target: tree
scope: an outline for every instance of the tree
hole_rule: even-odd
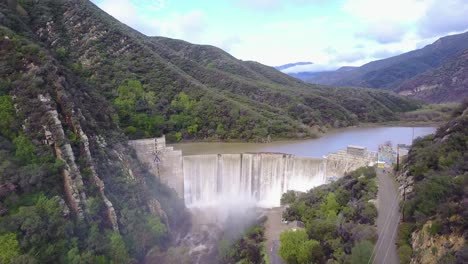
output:
[[[154,239],[159,241],[166,237],[167,232],[167,229],[165,225],[161,222],[159,217],[155,216],[147,216],[147,224],[148,228],[151,232],[151,234],[156,238]]]
[[[336,236],[336,223],[337,222],[332,219],[326,218],[328,219],[322,219],[319,218],[312,220],[308,226],[307,224],[308,231],[311,238],[316,239],[322,241],[335,238]]]
[[[357,264],[368,263],[368,262],[371,257],[374,245],[369,241],[367,240],[363,240],[359,242],[352,248],[351,261],[352,264]]]
[[[15,257],[19,256],[20,252],[19,244],[15,234],[13,233],[6,233],[8,234],[1,235],[0,238],[0,263],[10,263]]]
[[[301,230],[293,231],[291,230],[283,232],[280,236],[280,242],[281,242],[279,251],[279,255],[289,264],[294,264],[299,263],[298,261],[299,249],[299,245],[301,245],[309,239],[305,230]]]
[[[16,148],[15,157],[25,164],[33,162],[35,159],[35,147],[27,137],[23,135],[19,135],[19,136],[15,138],[13,142],[14,142]]]
[[[411,246],[407,245],[409,244],[405,244],[398,248],[398,252],[400,260],[400,263],[405,264],[406,264],[410,263],[411,259],[412,251]]]
[[[327,195],[326,200],[323,204],[322,202],[321,209],[323,213],[324,213],[327,218],[332,218],[333,220],[336,216],[340,207],[336,199],[336,197],[334,193],[332,192]]]
[[[15,118],[15,110],[13,105],[12,98],[9,96],[0,96],[0,134],[5,136],[11,139],[12,138],[14,134],[12,131],[11,127]]]
[[[110,242],[110,245],[109,254],[112,258],[112,262],[116,264],[127,263],[129,262],[129,258],[126,246],[120,234],[116,232],[110,232],[109,238]]]
[[[310,240],[303,242],[299,247],[297,257],[298,263],[302,264],[311,263],[319,263],[323,255],[323,251],[321,246],[319,242],[315,240]]]

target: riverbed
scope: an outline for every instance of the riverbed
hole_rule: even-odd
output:
[[[303,140],[277,141],[270,143],[229,143],[215,142],[185,143],[171,144],[175,149],[182,150],[183,155],[216,154],[233,154],[249,152],[277,152],[291,154],[303,157],[321,157],[330,153],[345,149],[348,145],[353,145],[366,147],[371,151],[377,151],[379,145],[389,140],[393,145],[400,144],[411,144],[413,139],[430,134],[435,132],[436,127],[396,127],[369,127],[349,128],[330,132],[319,138]]]

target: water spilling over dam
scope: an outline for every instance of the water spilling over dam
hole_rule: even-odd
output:
[[[323,159],[299,158],[287,154],[273,153],[246,153],[242,154],[228,154],[185,156],[183,160],[184,182],[184,198],[187,206],[195,206],[216,205],[217,203],[228,204],[233,202],[238,203],[249,203],[268,207],[279,206],[281,195],[288,190],[305,191],[315,186],[325,183],[325,163]]]
[[[328,180],[343,176],[348,172],[376,161],[375,153],[369,152],[364,148],[350,146],[345,150],[339,151],[320,158],[307,158],[281,153],[265,153],[217,154],[182,156],[182,152],[166,146],[164,137],[160,138],[130,141],[129,144],[134,148],[139,159],[148,165],[149,169],[164,183],[173,188],[185,202],[188,207],[197,207],[223,205],[232,206],[246,205],[266,207],[272,207],[279,206],[282,194],[289,190],[306,191],[316,186],[326,183]]]

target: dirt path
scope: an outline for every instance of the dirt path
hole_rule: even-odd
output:
[[[281,223],[282,217],[282,213],[284,208],[280,207],[279,208],[275,208],[267,210],[267,221],[265,225],[266,229],[265,233],[266,241],[266,250],[268,254],[269,258],[271,264],[283,264],[284,262],[278,254],[280,242],[279,241],[279,237],[282,232],[288,229],[288,225]]]
[[[377,169],[378,183],[379,188],[378,193],[378,200],[377,204],[378,210],[377,224],[378,234],[378,240],[376,245],[373,263],[378,264],[399,264],[399,259],[395,242],[396,242],[397,230],[400,218],[399,207],[399,202],[397,189],[392,178],[388,173],[384,173],[382,169]]]

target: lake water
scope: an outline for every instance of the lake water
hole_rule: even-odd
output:
[[[212,154],[232,154],[248,152],[278,152],[290,154],[303,157],[321,157],[330,153],[345,149],[348,145],[354,145],[366,147],[372,151],[377,151],[378,145],[390,140],[394,145],[399,144],[411,144],[413,139],[430,134],[435,132],[436,127],[367,127],[365,128],[349,128],[328,133],[320,138],[296,141],[281,141],[269,143],[220,143],[216,142],[210,143],[187,143],[171,144],[175,149],[182,150],[183,155]]]

